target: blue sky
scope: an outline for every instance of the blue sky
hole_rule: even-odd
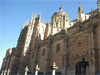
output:
[[[33,12],[34,14],[36,10],[37,14],[38,17],[39,12],[40,10],[42,15],[41,18],[42,20],[46,22],[51,21],[51,16],[52,16],[54,12],[58,11],[61,4],[63,5],[63,9],[68,11],[67,12],[67,13],[70,19],[70,21],[71,21],[77,18],[77,12],[79,4],[79,0],[0,0],[0,64],[1,66],[2,60],[4,57],[6,53],[6,50],[9,48],[16,47],[18,38],[20,34],[23,23],[27,21],[27,18],[29,21]],[[80,0],[84,11],[86,13],[91,11],[91,8],[96,9],[97,7],[97,3],[96,5],[97,0]]]

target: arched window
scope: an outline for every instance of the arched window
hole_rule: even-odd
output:
[[[46,55],[45,54],[45,47],[42,52],[42,56]]]
[[[60,44],[57,44],[56,51],[56,53],[60,52]]]
[[[79,42],[78,45],[79,48],[82,47],[82,42]]]

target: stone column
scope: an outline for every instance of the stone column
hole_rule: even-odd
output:
[[[40,69],[37,64],[35,70],[35,75],[38,75],[38,72]]]
[[[95,61],[95,46],[94,42],[95,44],[94,39],[95,39],[94,34],[94,28],[93,21],[93,17],[91,15],[90,20],[89,28],[90,26],[89,31],[89,40],[88,38],[89,42],[89,63],[90,67],[89,65],[90,71],[90,73],[93,75],[95,75],[95,69],[96,71],[95,67],[96,69],[95,64],[96,64]]]
[[[89,47],[90,51],[89,49],[89,55],[90,67],[90,73],[94,75],[95,73],[95,57],[94,53],[95,55],[94,44],[94,40],[93,33],[90,33],[90,41],[89,39],[90,44],[89,42],[90,46],[89,45],[90,49]]]
[[[10,69],[8,69],[7,74],[8,75],[10,74]]]
[[[25,71],[25,75],[27,75],[28,70],[29,72],[28,66],[26,66]]]
[[[7,71],[6,69],[4,72],[4,75],[6,75]]]
[[[34,44],[35,45],[34,49],[35,51],[33,60],[32,64],[34,65],[32,67],[33,69],[38,62],[38,58],[39,48],[39,39],[40,38],[36,37],[35,38],[33,41],[37,40],[36,41]]]
[[[52,71],[52,75],[55,75],[56,71],[55,73],[56,69],[58,69],[58,68],[55,63],[54,61],[53,66],[51,66]]]

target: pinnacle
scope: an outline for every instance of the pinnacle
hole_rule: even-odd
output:
[[[83,9],[81,5],[81,1],[79,1],[79,7],[78,11],[81,11],[81,13],[85,13],[83,11]]]
[[[28,26],[28,22],[29,22],[27,18],[26,26],[27,24]]]
[[[35,18],[36,16],[36,10],[34,16]]]
[[[41,15],[41,11],[40,10],[39,15]]]
[[[33,18],[33,14],[32,12],[32,16]]]

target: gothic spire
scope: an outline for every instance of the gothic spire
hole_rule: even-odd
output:
[[[32,22],[33,18],[33,12],[31,18],[30,22]]]
[[[25,26],[25,20],[24,23],[22,27],[23,30]]]
[[[27,24],[28,26],[28,22],[29,22],[27,18],[26,26]]]
[[[35,10],[34,18],[36,18],[36,12]]]
[[[67,20],[68,22],[69,20],[69,18],[67,13],[65,9],[65,17]]]
[[[33,12],[32,15],[31,17],[33,17]]]
[[[39,16],[38,16],[41,21],[41,10],[39,13]]]
[[[81,1],[79,1],[79,6],[78,11],[81,11],[79,12],[84,13],[83,10],[83,9],[81,5]]]
[[[80,22],[82,22],[82,14],[84,14],[83,9],[81,5],[81,2],[79,1],[78,13],[78,19],[76,19]]]
[[[100,0],[98,0],[97,5],[98,3],[98,10],[100,13]]]
[[[39,13],[39,16],[41,16],[41,10]]]

